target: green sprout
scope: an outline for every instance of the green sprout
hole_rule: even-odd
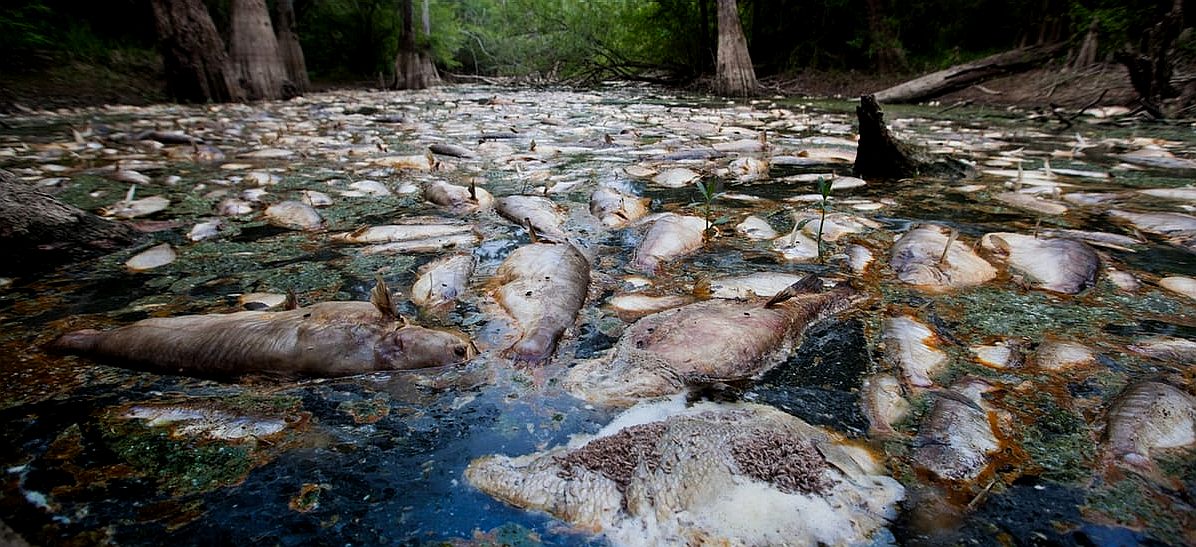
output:
[[[703,211],[705,222],[705,226],[704,235],[708,237],[713,234],[714,226],[726,222],[727,218],[712,219],[713,215],[712,207],[714,200],[718,198],[722,193],[719,189],[719,185],[715,179],[706,184],[701,180],[697,180],[695,184],[699,191],[702,201]]]
[[[824,177],[817,178],[818,191],[821,198],[816,207],[820,212],[818,230],[816,236],[816,242],[818,254],[818,260],[821,264],[824,260],[824,253],[823,230],[827,213],[831,208],[829,198],[832,185],[832,180]],[[800,230],[806,225],[814,220],[812,217],[801,221],[795,226],[795,231]]]

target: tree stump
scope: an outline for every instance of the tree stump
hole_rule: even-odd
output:
[[[108,253],[130,245],[138,239],[138,232],[127,225],[107,220],[64,203],[20,180],[7,171],[0,170],[0,246],[6,249],[8,258],[0,266],[0,274],[17,275],[39,271],[57,265]]]
[[[232,72],[224,44],[202,0],[151,0],[155,23],[159,40],[159,49],[163,58],[169,94],[177,100],[193,102],[218,102],[239,101],[244,99],[244,93]]]
[[[865,95],[860,98],[860,104],[856,110],[859,123],[859,139],[853,172],[856,176],[863,177],[895,180],[917,176],[938,176],[956,178],[967,176],[971,170],[970,166],[949,158],[932,158],[923,151],[914,146],[896,139],[890,132],[884,122],[882,112],[874,95]]]

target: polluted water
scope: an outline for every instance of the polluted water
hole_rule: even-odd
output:
[[[1189,125],[1081,115],[1070,128],[1019,109],[885,107],[897,137],[970,165],[970,177],[875,180],[851,176],[858,143],[852,102],[769,97],[731,102],[633,84],[564,91],[465,85],[415,92],[333,91],[257,104],[121,106],[22,112],[0,124],[0,165],[19,182],[85,211],[142,229],[136,243],[98,257],[4,279],[0,286],[1,521],[33,544],[685,545],[690,544],[1191,544],[1196,542],[1196,373],[1196,290],[1196,134]]]

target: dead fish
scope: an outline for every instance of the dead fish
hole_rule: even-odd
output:
[[[1196,217],[1180,213],[1162,212],[1155,212],[1139,213],[1121,210],[1110,210],[1108,214],[1113,218],[1126,221],[1141,231],[1164,236],[1189,235],[1196,232]]]
[[[309,205],[298,201],[286,200],[269,206],[264,213],[266,220],[271,225],[292,230],[309,231],[319,231],[324,229],[324,221],[316,210]]]
[[[765,161],[756,158],[748,157],[734,159],[728,166],[730,173],[737,181],[742,183],[751,182],[767,178],[769,174],[769,164]]]
[[[808,236],[817,236],[821,228],[821,236],[823,241],[834,242],[848,235],[865,232],[865,231],[880,228],[880,224],[868,219],[842,213],[830,213],[823,218],[820,214],[812,211],[795,211],[793,215],[796,224],[802,225],[802,231]]]
[[[869,434],[873,436],[891,436],[896,434],[893,425],[902,421],[909,415],[910,405],[904,396],[902,386],[895,376],[887,374],[875,374],[865,378],[861,387],[861,401],[862,409],[870,424]]]
[[[616,545],[862,545],[872,543],[895,514],[905,491],[869,453],[835,434],[768,406],[700,404],[688,409],[671,408],[667,403],[635,408],[593,437],[519,457],[496,455],[476,459],[466,468],[465,477],[473,486],[498,499],[527,510],[545,511],[575,527],[599,533]],[[642,416],[669,416],[644,423]]]
[[[194,144],[203,143],[203,139],[198,137],[191,136],[181,132],[173,131],[148,130],[140,132],[133,136],[133,140],[150,140],[169,145]]]
[[[1090,347],[1077,342],[1051,339],[1047,339],[1040,344],[1035,354],[1035,365],[1039,368],[1045,370],[1058,371],[1091,364],[1096,362],[1096,355]]]
[[[1105,271],[1105,278],[1115,285],[1120,291],[1132,293],[1137,291],[1141,288],[1141,284],[1133,274],[1109,267]]]
[[[254,209],[252,204],[244,200],[237,198],[225,198],[219,202],[216,208],[216,213],[223,216],[238,216],[252,213]]]
[[[709,284],[710,295],[714,298],[746,300],[761,297],[770,297],[782,291],[786,288],[804,279],[804,275],[775,272],[756,272],[751,274],[718,278],[713,280]]]
[[[713,143],[712,148],[720,152],[731,153],[749,153],[760,152],[764,150],[766,144],[757,139],[739,139],[734,141]]]
[[[1170,276],[1159,280],[1158,285],[1166,289],[1191,299],[1196,300],[1196,279],[1184,276]]]
[[[127,198],[108,207],[102,208],[100,212],[102,216],[124,219],[130,219],[150,215],[166,209],[170,206],[170,200],[161,196],[150,196],[132,200],[133,190],[130,190]]]
[[[692,184],[700,178],[699,174],[687,168],[673,168],[656,174],[651,180],[654,184],[669,188],[681,188],[686,187]]]
[[[397,315],[385,284],[379,279],[368,302],[326,302],[293,310],[273,312],[254,311],[147,319],[109,331],[83,330],[63,335],[49,345],[53,350],[82,355],[116,365],[168,374],[177,374],[233,380],[256,376],[283,378],[316,377],[338,377],[378,371],[412,369],[461,363],[475,355],[469,340],[458,334],[411,325]]]
[[[167,265],[174,262],[177,258],[177,255],[173,248],[167,243],[163,243],[152,247],[132,257],[125,262],[126,267],[133,271],[145,271]]]
[[[673,213],[662,213],[653,219],[647,231],[635,249],[633,257],[628,267],[636,271],[652,274],[658,273],[662,262],[672,260],[696,251],[702,247],[705,240],[706,221],[699,217],[678,215]]]
[[[1196,188],[1186,187],[1181,188],[1163,188],[1139,190],[1139,193],[1153,197],[1185,201],[1196,201]]]
[[[947,363],[947,355],[937,348],[939,338],[930,328],[911,316],[907,315],[899,315],[886,319],[884,329],[885,353],[890,362],[899,370],[910,385],[918,387],[929,387],[934,385],[933,378],[943,371]]]
[[[999,450],[1000,443],[994,431],[988,405],[979,394],[993,387],[978,380],[973,380],[979,386],[953,386],[954,392],[951,396],[936,396],[933,406],[921,424],[914,442],[915,447],[912,458],[915,468],[929,473],[937,479],[951,481],[972,481],[991,463],[990,456]]]
[[[466,249],[473,247],[481,240],[481,236],[473,231],[438,236],[370,245],[362,248],[359,253],[366,256],[380,254],[442,252]]]
[[[779,235],[766,220],[754,215],[750,215],[735,227],[737,232],[752,240],[768,240],[775,239]]]
[[[891,253],[891,266],[900,281],[930,292],[940,292],[983,284],[996,276],[996,270],[987,262],[974,253],[968,246],[950,236],[945,228],[937,225],[923,224],[912,229],[894,243]]]
[[[803,229],[799,222],[790,233],[775,239],[772,244],[773,250],[779,252],[785,260],[796,262],[807,262],[819,258],[821,254],[818,242],[804,234]]]
[[[1147,167],[1165,169],[1196,169],[1196,160],[1178,158],[1168,151],[1155,145],[1150,145],[1141,149],[1127,153],[1114,156],[1127,163]]]
[[[1158,335],[1136,341],[1126,348],[1139,354],[1156,359],[1190,363],[1196,361],[1196,341],[1170,336]]]
[[[151,178],[137,171],[130,169],[125,169],[117,167],[109,176],[110,179],[120,182],[141,185],[146,185],[152,182]]]
[[[243,309],[258,311],[288,305],[287,309],[294,309],[298,307],[298,304],[292,300],[293,294],[266,293],[257,292],[253,293],[242,294],[238,298],[238,303]]]
[[[282,176],[276,173],[270,173],[262,171],[255,171],[247,174],[243,177],[242,182],[252,184],[259,186],[271,186],[276,185],[282,182]]]
[[[848,259],[848,263],[853,272],[857,274],[861,274],[865,272],[874,259],[872,251],[863,245],[853,244],[847,247],[846,251]]]
[[[217,218],[212,218],[199,223],[192,227],[188,234],[188,239],[192,241],[200,241],[212,238],[218,236],[223,224],[221,219]]]
[[[396,225],[363,226],[354,231],[334,234],[330,237],[331,242],[346,244],[370,244],[418,240],[473,233],[473,226],[465,224],[400,224]]]
[[[972,345],[969,349],[978,363],[989,367],[999,369],[1007,369],[1020,367],[1023,361],[1022,348],[1022,341],[1014,339],[1006,339],[990,344]]]
[[[384,197],[392,195],[390,189],[380,182],[372,180],[362,180],[351,183],[349,186],[350,190],[342,191],[341,195],[347,197]]]
[[[685,305],[696,301],[693,296],[683,295],[653,296],[634,293],[614,296],[607,301],[607,305],[622,321],[634,321],[651,314]]]
[[[302,197],[302,202],[314,207],[326,207],[333,204],[332,198],[326,194],[322,192],[311,190],[304,190],[300,192]]]
[[[487,191],[474,183],[467,187],[453,184],[438,180],[434,180],[427,183],[424,189],[424,198],[430,202],[443,207],[447,207],[455,212],[466,213],[493,208],[494,197]]]
[[[710,148],[693,149],[679,150],[662,154],[655,158],[664,161],[704,160],[709,159],[716,159],[725,157],[726,153]]]
[[[1196,399],[1181,389],[1165,383],[1153,381],[1144,381],[1128,386],[1115,400],[1107,413],[1104,440],[1106,454],[1116,461],[1153,475],[1157,471],[1151,455],[1153,449],[1183,447],[1196,443]]]
[[[679,393],[691,387],[751,378],[773,367],[785,358],[810,324],[850,307],[858,294],[847,285],[821,292],[821,280],[811,275],[780,292],[770,300],[760,298],[744,301],[718,299],[699,302],[647,316],[628,327],[612,350],[604,357],[576,365],[566,376],[565,386],[574,395],[591,402],[615,406],[634,403],[638,399]]]
[[[1017,208],[1039,213],[1050,215],[1060,215],[1064,214],[1068,211],[1068,207],[1059,203],[1041,198],[1042,197],[1019,192],[1002,192],[993,197],[1003,203]]]
[[[1039,231],[1038,236],[1046,238],[1061,238],[1078,240],[1094,245],[1124,251],[1132,251],[1132,247],[1143,243],[1138,239],[1120,234],[1070,229],[1049,229]]]
[[[393,156],[380,157],[369,160],[375,165],[397,169],[406,169],[422,171],[430,171],[441,166],[440,161],[439,163],[431,153],[419,155]]]
[[[429,313],[442,313],[452,308],[465,292],[474,268],[474,260],[472,255],[461,254],[443,257],[432,262],[421,268],[419,277],[411,289],[411,299],[419,307]]]
[[[649,199],[627,194],[608,187],[600,187],[591,194],[590,201],[590,213],[600,220],[605,227],[612,229],[621,228],[637,221],[648,214]]]
[[[429,146],[431,153],[460,158],[474,158],[478,155],[470,150],[464,147],[452,144],[444,143],[435,143]]]
[[[499,214],[517,225],[524,226],[530,225],[535,231],[537,237],[543,238],[558,243],[567,241],[567,235],[562,228],[565,216],[560,207],[550,199],[540,196],[518,195],[511,195],[498,198],[496,202],[496,209]]]
[[[1034,287],[1063,294],[1076,294],[1094,285],[1100,264],[1099,256],[1088,246],[1082,242],[1070,239],[1039,238],[1019,234],[998,232],[986,234],[981,240],[981,245],[992,253],[1005,259],[1010,267],[1027,276]]]
[[[574,323],[578,311],[586,299],[590,281],[590,266],[588,260],[569,243],[533,243],[518,248],[507,257],[495,273],[494,281],[497,285],[494,294],[496,300],[514,320],[522,334],[517,342],[507,350],[508,355],[517,362],[543,364],[550,359],[563,332]]]
[[[274,148],[267,148],[243,153],[237,155],[240,157],[254,159],[284,159],[292,156],[296,153],[290,150]]]
[[[124,418],[144,420],[147,427],[170,427],[172,437],[197,437],[215,440],[232,441],[247,440],[267,440],[286,430],[290,425],[286,419],[278,417],[258,416],[237,411],[230,407],[226,407],[213,399],[166,403],[136,404],[128,407],[123,414]]]

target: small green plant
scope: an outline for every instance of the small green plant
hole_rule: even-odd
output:
[[[825,177],[818,177],[817,182],[818,192],[820,196],[820,200],[816,206],[820,213],[818,229],[816,235],[816,241],[819,263],[823,262],[824,256],[823,228],[825,223],[825,219],[828,212],[831,208],[829,200],[830,193],[832,186],[832,180]],[[795,226],[795,231],[800,230],[807,224],[813,221],[813,217],[801,221]]]
[[[726,222],[730,220],[725,217],[713,219],[713,203],[718,197],[722,195],[717,180],[712,180],[705,182],[698,180],[695,184],[700,194],[705,222],[705,227],[704,234],[708,237],[712,234],[715,226]]]

